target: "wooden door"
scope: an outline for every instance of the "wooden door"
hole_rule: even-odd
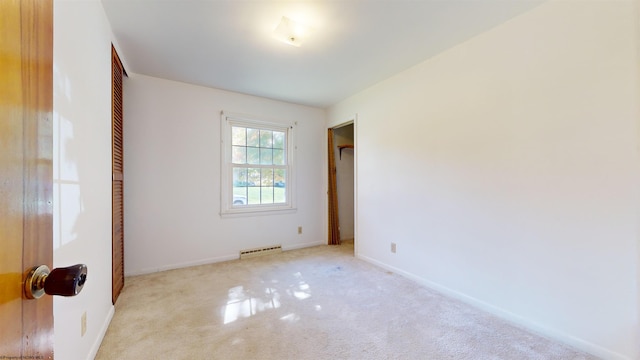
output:
[[[26,300],[23,291],[24,276],[31,267],[44,264],[52,268],[52,158],[53,50],[52,46],[53,16],[51,0],[0,0],[0,7],[0,352],[0,358],[28,358],[53,359],[53,305],[51,296],[46,296],[38,300]]]
[[[112,45],[112,161],[112,261],[112,302],[114,305],[124,285],[124,219],[123,198],[124,194],[123,177],[123,96],[123,67],[114,47]]]

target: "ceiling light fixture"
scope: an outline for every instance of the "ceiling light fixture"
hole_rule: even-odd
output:
[[[306,40],[312,31],[311,28],[300,23],[283,16],[280,22],[277,26],[274,31],[274,37],[279,40],[290,45],[298,47]]]

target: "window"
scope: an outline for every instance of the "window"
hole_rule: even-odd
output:
[[[271,211],[294,210],[293,196],[293,126],[286,124],[256,120],[246,116],[230,114],[222,114],[222,145],[221,214],[238,214]]]

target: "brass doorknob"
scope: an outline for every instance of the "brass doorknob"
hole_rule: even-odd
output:
[[[87,266],[83,264],[79,264],[63,268],[56,268],[51,270],[45,265],[34,267],[29,271],[25,280],[24,287],[25,295],[27,299],[37,299],[43,296],[45,293],[51,295],[74,296],[80,293],[86,281],[87,273]]]

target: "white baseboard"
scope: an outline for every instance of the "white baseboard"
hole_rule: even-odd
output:
[[[527,329],[542,336],[565,344],[603,359],[610,360],[634,360],[621,354],[563,332],[550,328],[526,318],[462,293],[398,268],[389,265],[372,258],[362,255],[357,254],[356,257],[377,266],[398,274],[426,287],[433,289],[448,296],[457,299],[488,312],[516,325]]]
[[[138,269],[131,271],[126,271],[125,276],[133,276],[144,275],[164,271],[209,264],[239,259],[239,251],[238,253],[193,261],[177,263],[158,267]],[[314,241],[316,242],[309,242],[282,246],[283,251],[286,251],[322,245],[326,244],[323,242]]]
[[[102,342],[105,336],[115,312],[114,306],[112,305],[100,329],[98,336],[95,340],[91,348],[87,357],[87,360],[92,360],[96,357]]]
[[[125,276],[135,276],[149,274],[164,271],[195,266],[203,265],[220,262],[239,259],[239,253],[231,255],[226,255],[218,257],[204,259],[193,261],[177,263],[172,264],[158,267],[150,268],[146,268],[135,270],[130,272],[126,272]]]
[[[282,246],[283,251],[286,251],[311,247],[322,245],[327,245],[325,244],[327,243],[319,241],[321,242],[315,241],[317,242],[309,242],[297,244]]]

